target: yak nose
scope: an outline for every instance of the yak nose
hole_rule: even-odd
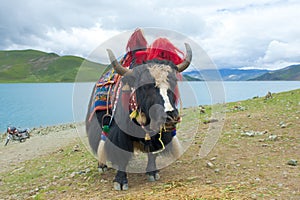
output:
[[[166,122],[167,116],[166,112],[165,114],[164,108],[163,106],[158,104],[155,104],[151,106],[149,110],[150,124],[150,129],[151,129],[156,132],[159,132],[162,125]]]
[[[179,116],[178,110],[176,109],[172,111],[168,111],[167,113],[168,119],[177,119]]]

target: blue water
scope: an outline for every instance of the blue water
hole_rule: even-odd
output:
[[[60,124],[84,120],[93,83],[47,83],[43,84],[0,84],[0,132],[5,132],[7,125],[11,125],[23,128],[28,128]],[[255,96],[263,96],[269,91],[273,93],[291,90],[300,88],[300,81],[288,81],[266,82],[252,81],[254,82],[185,82],[180,84],[180,91],[183,107],[229,102],[242,100],[252,98]]]
[[[23,128],[29,128],[50,125],[59,124],[67,122],[72,122],[73,118],[72,113],[72,98],[73,84],[66,83],[62,84],[52,83],[48,84],[0,84],[0,132],[5,132],[7,125],[11,125]]]

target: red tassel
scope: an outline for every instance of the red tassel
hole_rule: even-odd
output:
[[[167,60],[172,61],[175,65],[179,64],[184,61],[183,60],[179,55],[180,53],[182,56],[185,54],[176,47],[166,38],[158,38],[153,42],[151,46],[148,50],[148,55],[147,60],[157,59],[162,60]]]
[[[143,34],[142,30],[138,28],[139,29],[136,29],[129,39],[126,47],[126,51],[129,52],[130,52],[141,49],[146,49],[148,44]]]

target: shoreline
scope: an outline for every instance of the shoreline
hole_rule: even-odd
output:
[[[71,123],[67,123],[54,125],[45,126],[41,126],[37,127],[29,128],[29,132],[30,136],[29,140],[33,137],[40,136],[44,136],[58,133],[63,132],[76,132],[76,137],[81,137],[82,135],[82,133],[77,132],[79,131],[83,131],[85,127],[85,123],[83,122],[76,122]],[[6,139],[7,135],[7,133],[6,132],[2,132],[1,134],[0,132],[0,143],[5,141],[4,140]]]
[[[83,131],[84,125],[83,123],[70,123],[66,124],[63,124],[51,126],[35,128],[31,129],[30,134],[30,138],[24,142],[14,141],[9,141],[6,147],[4,144],[6,137],[4,133],[0,140],[0,166],[1,164],[0,173],[13,168],[17,167],[18,163],[25,161],[30,160],[34,158],[52,153],[67,145],[75,143],[82,143],[85,136]]]
[[[46,135],[52,132],[57,132],[69,129],[75,129],[80,126],[84,126],[84,123],[86,122],[69,122],[71,123],[66,123],[51,125],[42,126],[36,127],[28,128],[29,130],[30,136],[45,135]],[[6,138],[6,131],[4,132],[0,132],[0,141],[1,141]]]

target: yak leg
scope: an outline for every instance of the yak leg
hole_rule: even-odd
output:
[[[105,144],[105,149],[107,153],[107,159],[111,162],[114,167],[117,167],[117,173],[113,181],[114,189],[117,190],[128,190],[128,182],[126,170],[128,164],[133,152],[133,143],[131,140],[130,136],[125,133],[117,127],[115,126],[110,130],[110,134],[109,134]]]
[[[118,161],[112,163],[118,163],[114,166],[117,166],[118,170],[116,175],[113,181],[114,189],[117,190],[128,190],[128,182],[126,170],[126,165],[127,167],[130,158],[127,151],[127,153],[126,153],[124,152],[119,154],[115,157],[119,157]]]
[[[114,185],[114,189],[119,191],[122,190],[128,190],[128,184],[127,173],[123,171],[118,170],[114,180],[113,179]]]
[[[159,172],[158,174],[159,170],[157,170],[156,163],[156,157],[158,157],[154,154],[150,153],[148,153],[148,161],[146,171],[147,171],[146,173],[148,177],[148,181],[152,182],[160,179]]]
[[[107,171],[108,170],[108,166],[105,164],[98,162],[98,171],[101,173],[103,173]]]

